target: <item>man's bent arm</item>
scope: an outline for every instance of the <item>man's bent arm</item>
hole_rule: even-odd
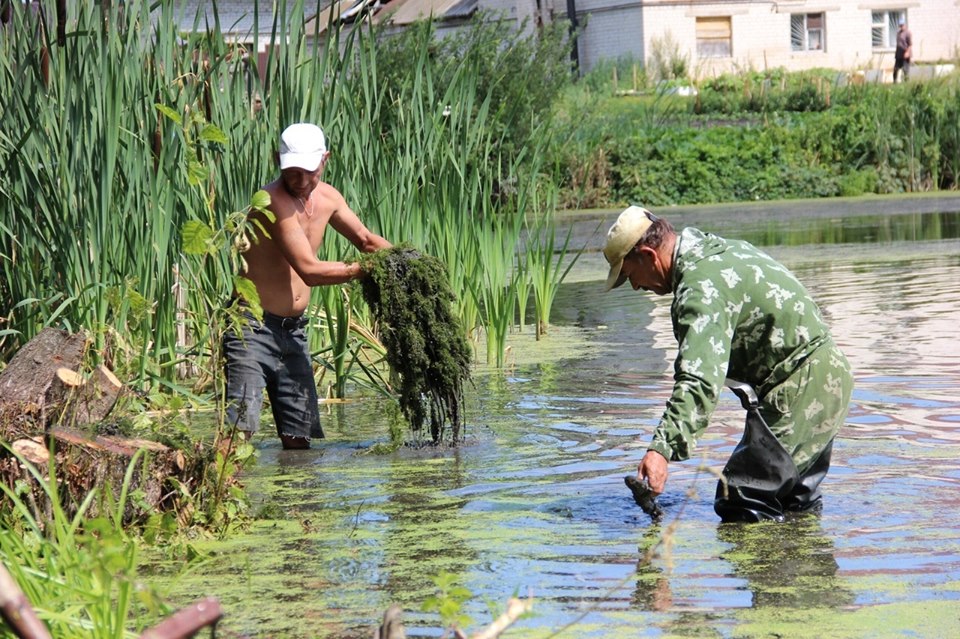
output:
[[[330,224],[336,231],[347,239],[360,251],[367,253],[386,248],[390,248],[392,244],[381,236],[370,231],[342,199],[330,220]]]
[[[292,268],[308,286],[315,286],[341,284],[361,278],[363,274],[359,264],[339,261],[324,261],[318,260],[305,234],[296,219],[291,216],[278,216],[272,230],[272,238]]]

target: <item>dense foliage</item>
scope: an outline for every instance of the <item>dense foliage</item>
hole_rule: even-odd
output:
[[[325,129],[333,154],[323,178],[340,189],[368,227],[395,242],[407,242],[459,269],[450,281],[459,300],[457,310],[468,334],[488,333],[487,282],[475,287],[482,261],[477,252],[493,228],[479,221],[501,217],[518,236],[528,215],[549,236],[556,189],[538,177],[550,131],[549,101],[571,79],[562,28],[521,36],[482,16],[460,35],[443,39],[424,23],[391,40],[364,22],[332,29],[316,43],[302,30],[306,1],[278,4],[273,36],[278,43],[263,59],[226,41],[217,23],[185,35],[177,26],[183,0],[68,4],[63,17],[45,5],[35,10],[15,6],[0,38],[0,194],[0,359],[7,357],[48,324],[90,332],[96,344],[90,352],[109,358],[121,379],[141,388],[190,386],[205,393],[220,379],[217,344],[227,321],[223,309],[233,289],[247,294],[250,284],[237,276],[246,211],[268,205],[252,194],[275,176],[274,154],[280,129],[294,121],[314,121]],[[328,330],[308,333],[319,366],[337,378],[332,391],[342,397],[347,375],[368,382],[352,363],[370,344],[363,329],[369,317],[363,303],[316,290],[308,313]],[[356,249],[335,233],[327,234],[320,259],[348,259]],[[511,252],[496,256],[511,266],[517,257]]]
[[[580,91],[567,92],[559,113],[560,128],[568,130],[568,144],[555,150],[556,179],[563,184],[562,201],[568,207],[612,207],[639,202],[650,206],[956,189],[960,183],[960,79],[959,75],[899,85],[853,83],[848,75],[830,71],[792,73],[777,69],[765,74],[750,73],[716,78],[696,85],[696,95],[681,97],[674,91],[652,89],[638,95],[612,95],[593,77],[582,83]]]
[[[441,95],[453,84],[464,67],[476,75],[478,94],[490,96],[490,110],[486,122],[490,137],[497,141],[497,157],[509,158],[526,153],[525,149],[543,142],[535,139],[549,134],[554,103],[563,90],[573,82],[574,74],[569,56],[568,30],[565,21],[555,21],[542,27],[535,37],[529,37],[529,31],[505,28],[498,14],[482,10],[472,19],[470,28],[432,39],[434,27],[428,22],[416,23],[398,35],[382,39],[378,45],[378,57],[392,62],[380,69],[382,85],[391,96],[398,96],[419,80],[416,67],[402,61],[415,60],[424,55],[424,37],[432,43],[426,49],[426,57],[433,69],[432,79]]]

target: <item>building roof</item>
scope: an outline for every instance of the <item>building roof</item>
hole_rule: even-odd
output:
[[[305,26],[305,34],[323,33],[328,29],[331,23],[336,24],[352,23],[361,17],[369,17],[376,24],[385,23],[401,26],[408,25],[416,21],[431,18],[442,20],[461,19],[472,15],[477,11],[478,0],[333,0],[333,3],[308,21]]]
[[[289,17],[297,0],[275,0],[271,2],[261,0],[257,3],[252,0],[217,0],[216,5],[221,31],[230,34],[250,34],[253,29],[256,17],[259,21],[259,32],[268,34],[273,30],[274,6],[279,12],[285,2]],[[180,29],[189,30],[193,28],[194,20],[199,11],[201,28],[214,23],[215,16],[211,0],[185,0],[182,5],[184,11],[179,15]],[[309,0],[303,4],[308,11],[314,3]],[[329,4],[330,0],[320,0],[320,6]]]
[[[478,0],[402,0],[394,11],[391,5],[387,5],[386,11],[381,12],[386,14],[381,20],[396,25],[407,25],[420,20],[432,18],[445,20],[468,17],[476,12]]]

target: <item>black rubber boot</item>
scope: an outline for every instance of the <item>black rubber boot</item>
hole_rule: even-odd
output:
[[[740,399],[747,412],[744,435],[732,454],[723,471],[726,482],[726,491],[723,481],[718,482],[714,506],[715,511],[723,522],[756,522],[764,520],[784,521],[787,507],[808,503],[812,508],[814,499],[819,499],[819,483],[826,471],[825,467],[818,480],[812,474],[809,488],[794,497],[795,490],[802,481],[791,457],[772,433],[758,410],[759,402],[752,388],[745,384],[733,384],[729,387]],[[826,452],[826,463],[829,467],[829,446]]]
[[[788,511],[801,512],[807,512],[818,511],[822,505],[820,485],[829,470],[831,458],[833,441],[831,441],[814,462],[800,477],[791,494],[784,501],[784,506]]]

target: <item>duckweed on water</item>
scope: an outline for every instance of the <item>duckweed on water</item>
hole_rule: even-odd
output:
[[[463,411],[463,384],[469,379],[470,351],[463,328],[451,308],[456,299],[450,287],[445,267],[439,259],[419,252],[409,247],[398,246],[361,257],[361,267],[370,275],[362,281],[363,296],[379,325],[380,337],[387,351],[387,362],[400,379],[399,400],[401,409],[414,432],[419,432],[428,421],[433,443],[440,443],[449,424],[453,443],[462,441]]]

